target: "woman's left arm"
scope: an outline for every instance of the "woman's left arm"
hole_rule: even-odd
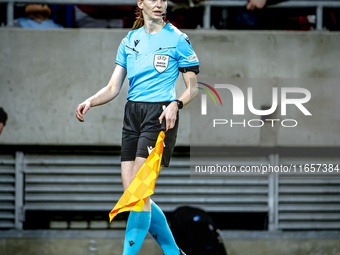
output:
[[[190,103],[193,99],[197,97],[198,93],[197,78],[195,73],[190,71],[183,73],[183,78],[187,88],[184,92],[178,99],[179,100],[183,102],[183,106],[184,106]],[[162,122],[165,117],[166,123],[166,131],[173,128],[175,124],[177,116],[178,107],[176,101],[174,101],[168,105],[159,118],[160,123],[163,123]]]

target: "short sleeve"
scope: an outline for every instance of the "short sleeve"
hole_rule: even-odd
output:
[[[116,59],[115,63],[120,65],[125,68],[127,68],[127,57],[125,49],[127,47],[125,46],[127,43],[127,37],[125,37],[121,42],[118,48],[117,53]]]
[[[193,49],[192,44],[189,38],[186,34],[182,34],[179,39],[177,46],[178,66],[180,71],[183,72],[192,71],[196,73],[197,75],[199,72],[199,61],[197,56]]]

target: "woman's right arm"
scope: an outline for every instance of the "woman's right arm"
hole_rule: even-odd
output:
[[[117,64],[109,82],[107,86],[103,88],[94,95],[91,97],[87,99],[82,103],[77,106],[76,112],[76,116],[79,121],[84,122],[83,115],[92,107],[100,105],[107,103],[115,98],[119,93],[122,86],[127,73],[127,70],[123,67]]]

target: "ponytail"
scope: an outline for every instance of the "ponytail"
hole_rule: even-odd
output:
[[[137,18],[133,25],[132,30],[138,29],[142,27],[144,24],[143,12],[142,11],[138,6],[136,12]]]

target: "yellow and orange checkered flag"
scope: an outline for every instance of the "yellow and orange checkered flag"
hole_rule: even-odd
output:
[[[141,211],[147,199],[150,195],[154,194],[155,183],[157,179],[161,162],[163,151],[163,141],[165,137],[165,133],[161,131],[158,136],[157,141],[155,147],[139,170],[127,189],[114,207],[109,214],[110,222],[119,213],[126,211]]]

